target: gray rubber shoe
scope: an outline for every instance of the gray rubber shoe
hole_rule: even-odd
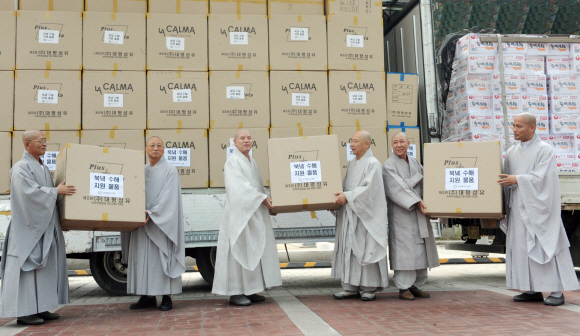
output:
[[[250,295],[243,295],[253,303],[258,302],[262,302],[266,300],[265,296],[262,296],[257,294],[254,294]]]
[[[44,312],[36,314],[36,316],[44,320],[55,320],[60,318],[60,315],[56,313],[52,313],[48,311],[47,311],[45,312]]]
[[[19,317],[17,320],[17,324],[22,325],[39,325],[44,323],[46,321],[45,320],[35,315],[31,315],[27,316]]]
[[[361,298],[361,296],[359,292],[358,291],[352,292],[354,291],[343,291],[335,294],[333,294],[333,298],[338,300],[347,299],[354,299]]]
[[[249,306],[251,305],[251,301],[244,295],[233,295],[231,296],[230,297],[230,303],[231,305],[242,306]]]
[[[540,302],[544,301],[542,292],[537,292],[533,294],[524,293],[514,296],[513,299],[516,302]]]
[[[373,301],[377,298],[376,297],[375,293],[365,293],[363,292],[361,301]]]
[[[553,306],[559,306],[564,304],[565,302],[564,296],[562,293],[562,296],[558,297],[549,296],[544,300],[544,304],[546,305]]]

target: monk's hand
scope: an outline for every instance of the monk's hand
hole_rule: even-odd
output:
[[[506,186],[517,185],[517,180],[516,175],[513,175],[501,174],[499,175],[500,179],[498,182],[501,186]]]
[[[147,216],[146,221],[145,219],[145,223],[144,221],[140,226],[144,226],[145,225],[149,222],[150,218],[150,216],[146,210],[145,211],[145,212]]]
[[[424,215],[428,215],[427,211],[426,210],[426,206],[424,202],[425,201],[420,201],[419,204],[419,209]]]
[[[347,200],[345,195],[344,192],[339,192],[334,194],[337,196],[338,196],[334,203],[334,204],[338,205],[342,205],[341,206],[347,203]]]
[[[270,208],[269,210],[269,214],[272,216],[277,216],[277,213],[273,212]]]
[[[270,210],[272,210],[274,208],[272,204],[272,200],[268,197],[261,203],[264,205]]]
[[[62,181],[57,187],[57,194],[60,195],[73,195],[76,191],[75,187],[70,185],[66,185],[65,182],[66,181]]]

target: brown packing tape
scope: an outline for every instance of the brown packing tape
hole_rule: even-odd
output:
[[[300,15],[299,14],[297,18],[298,22],[302,22],[302,16]],[[269,3],[273,1],[271,0],[270,0]]]
[[[78,131],[77,129],[76,133],[76,137],[78,138],[82,138],[82,131]]]
[[[204,129],[204,137],[207,138],[208,136],[208,129]]]
[[[239,122],[238,129],[242,129],[243,127],[243,122]]]
[[[44,133],[47,140],[48,141],[50,141],[50,131],[45,131]]]
[[[45,123],[45,127],[44,130],[50,130],[50,123]]]
[[[114,13],[111,13],[111,20],[115,21],[116,19],[116,12],[112,12]]]
[[[457,142],[457,146],[459,147],[463,147],[463,143],[461,142]]]
[[[307,209],[308,205],[308,200],[309,199],[306,198],[302,199],[302,207],[303,209]]]
[[[266,180],[267,186],[270,186],[270,180]]]
[[[382,75],[382,79],[385,80],[386,79],[386,75],[384,71],[383,71]]]
[[[210,120],[209,129],[211,130],[213,127],[215,122],[216,121],[212,119]]]
[[[10,216],[11,215],[11,211],[9,210],[7,211],[0,211],[0,215]]]
[[[458,214],[462,213],[462,209],[460,208],[456,208],[456,213]]]
[[[385,121],[384,124],[384,133],[387,133],[387,121]]]
[[[213,180],[210,180],[209,183],[210,188],[213,187]]]
[[[116,71],[112,71],[111,74],[112,77],[116,77]]]
[[[177,71],[176,75],[178,79],[181,79],[182,78],[182,74],[180,69],[179,71]]]
[[[110,139],[114,139],[115,137],[115,131],[114,130],[110,130]]]
[[[48,0],[48,9],[49,11],[53,11],[54,9],[54,1],[52,0]]]
[[[362,71],[357,71],[357,80],[361,80],[362,75],[361,72]]]
[[[102,221],[106,221],[104,222],[108,221],[108,213],[102,213]]]
[[[114,131],[115,130],[118,130],[118,126],[113,126]]]
[[[50,12],[49,11],[45,11],[45,18],[46,20],[50,20]]]
[[[118,71],[119,70],[118,67],[119,69],[118,63],[114,63],[113,65],[113,69],[114,71]]]
[[[181,132],[181,129],[177,129],[176,132],[176,134],[181,134],[182,130]]]
[[[104,154],[108,154],[109,148],[107,147],[103,147],[103,152]]]
[[[361,120],[357,119],[355,120],[356,130],[359,131],[361,130],[360,121]]]
[[[355,65],[357,64],[353,65],[353,71],[357,71],[357,65]]]
[[[241,71],[236,71],[235,78],[238,79],[239,79],[241,75]]]
[[[312,219],[316,218],[316,213],[314,211],[310,211],[311,217]]]
[[[177,129],[182,129],[182,124],[183,124],[182,120],[178,120],[177,123]]]
[[[147,119],[146,122],[146,127],[147,129],[150,128],[150,119]]]
[[[355,16],[353,18],[353,24],[356,26],[358,26],[358,18],[359,17]]]
[[[115,12],[115,14],[118,10],[118,0],[113,0],[113,12]]]
[[[301,74],[301,63],[297,63],[297,70],[298,74]]]
[[[81,130],[82,129],[82,125],[80,124],[78,124],[78,128],[76,129]]]

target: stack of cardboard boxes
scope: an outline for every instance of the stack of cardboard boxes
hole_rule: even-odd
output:
[[[16,19],[14,4],[14,0],[0,0],[0,30],[4,33],[0,47],[0,101],[3,101],[0,105],[0,144],[3,155],[0,156],[0,194],[8,193],[10,188],[10,183],[9,172],[11,165],[11,145],[12,141],[10,132],[13,131],[13,114],[14,80],[15,59]]]
[[[328,52],[329,84],[329,133],[338,135],[342,171],[344,176],[349,161],[354,159],[349,146],[351,136],[358,130],[363,129],[369,131],[373,139],[371,146],[374,155],[380,162],[384,162],[388,157],[388,150],[386,135],[386,112],[384,57],[382,26],[382,3],[366,0],[355,3],[347,3],[331,0],[326,1]]]
[[[517,144],[513,137],[513,121],[518,114],[526,112],[534,114],[537,120],[536,134],[544,141],[552,145],[557,154],[558,169],[563,172],[580,172],[579,142],[578,128],[580,124],[579,101],[580,91],[580,69],[574,61],[577,55],[580,59],[580,44],[504,42],[502,46],[504,70],[504,83],[508,113],[508,123],[510,130],[510,139],[505,139],[501,83],[499,72],[498,43],[482,43],[478,34],[468,34],[458,41],[456,55],[446,108],[443,136],[447,141],[472,141],[501,140],[504,157],[508,140],[512,146]]]

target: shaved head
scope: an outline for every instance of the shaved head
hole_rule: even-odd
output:
[[[156,136],[152,136],[147,140],[146,145],[148,145],[151,140],[156,139],[157,139],[163,143],[163,141],[160,137]]]
[[[517,116],[514,120],[513,125],[514,139],[523,142],[527,142],[533,138],[536,130],[536,118],[533,114],[527,113],[522,113]]]
[[[395,138],[399,139],[398,138],[402,137],[406,140],[408,141],[408,139],[407,135],[403,132],[399,132],[399,133],[394,134],[391,139],[393,142]]]
[[[372,138],[369,132],[361,130],[354,133],[350,141],[350,146],[353,154],[356,155],[358,161],[367,151],[370,147],[371,141],[372,143]]]
[[[40,131],[36,130],[26,130],[28,131],[24,131],[22,135],[22,139],[23,143],[26,143],[27,141],[36,140],[38,137],[43,135],[44,134]]]
[[[241,134],[246,133],[249,135],[250,135],[250,132],[246,129],[245,129],[241,128],[243,129],[239,129],[235,132],[234,137],[234,139],[238,139],[241,135]]]
[[[537,120],[536,122],[536,118],[533,114],[529,113],[521,113],[515,118],[521,118],[522,122],[523,122],[529,126],[536,126]]]
[[[370,142],[372,141],[372,138],[369,132],[362,130],[361,131],[357,131],[353,136],[353,137],[355,136],[359,137],[362,141],[371,143]]]

